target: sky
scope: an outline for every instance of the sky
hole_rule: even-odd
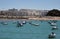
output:
[[[56,9],[60,9],[60,0],[0,0],[0,10],[3,9],[10,9],[14,8],[19,9],[31,9],[44,10]]]

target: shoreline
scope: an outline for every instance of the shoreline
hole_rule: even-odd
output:
[[[0,20],[60,20],[60,17],[30,17],[26,19],[22,18],[18,19],[19,18],[0,18]]]
[[[30,18],[28,19],[39,20],[60,20],[60,17],[44,17],[40,18]]]

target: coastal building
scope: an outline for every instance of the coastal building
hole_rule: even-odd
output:
[[[20,10],[13,8],[14,9],[9,9],[4,11],[0,11],[0,15],[13,16],[45,16],[47,14],[48,10],[41,10],[29,9],[20,9]]]
[[[40,10],[28,9],[20,9],[20,13],[21,13],[26,16],[45,16],[47,14],[48,10]]]

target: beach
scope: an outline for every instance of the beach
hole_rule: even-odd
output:
[[[6,20],[10,19],[11,21],[11,19],[14,20],[20,19],[27,20],[60,20],[60,17],[56,17],[50,16],[39,17],[33,16],[0,16],[0,21],[1,19]]]
[[[20,19],[25,20],[60,20],[60,17],[40,17],[42,18],[37,17],[35,18],[27,18],[29,19],[19,18]],[[18,18],[0,18],[0,20],[18,20],[18,19]]]
[[[60,17],[40,17],[42,18],[36,17],[38,18],[30,18],[28,19],[39,20],[60,20]]]

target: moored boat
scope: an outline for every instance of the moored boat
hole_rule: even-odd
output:
[[[24,24],[26,24],[26,21],[21,22]]]
[[[56,23],[51,23],[51,26],[56,26]]]
[[[17,25],[17,27],[22,27],[23,25],[23,23],[20,23],[18,20]]]
[[[58,28],[59,27],[53,26],[52,30],[57,30]]]
[[[47,37],[50,38],[55,38],[56,36],[57,35],[53,32]]]

